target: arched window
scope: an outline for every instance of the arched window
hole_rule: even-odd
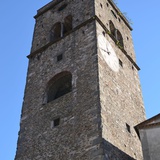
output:
[[[114,25],[112,21],[110,19],[109,24],[111,34],[115,37],[115,30],[116,30]]]
[[[119,30],[116,30],[116,38],[119,43],[121,47],[124,47],[123,40],[123,38]]]
[[[115,37],[115,38],[118,42],[118,44],[122,47],[124,47],[123,40],[123,38],[119,30],[116,29],[112,21],[110,19],[109,24],[111,34]]]
[[[54,41],[58,39],[59,38],[63,37],[66,33],[72,30],[72,16],[71,15],[67,16],[64,20],[64,23],[58,22],[56,24],[55,23],[51,29],[50,34],[50,41]]]
[[[61,33],[62,27],[60,22],[58,22],[54,24],[51,30],[51,38],[50,36],[51,41],[53,41],[61,37],[62,37],[62,31]]]
[[[70,72],[64,71],[66,72],[62,72],[56,75],[48,82],[47,93],[47,103],[54,100],[55,99],[56,99],[72,91],[72,74]]]
[[[68,16],[64,19],[63,31],[63,35],[64,34],[72,30],[72,16],[70,15]]]

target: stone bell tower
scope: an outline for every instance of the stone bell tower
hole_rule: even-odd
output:
[[[138,75],[139,66],[136,63],[131,33],[132,29],[124,16],[111,0],[54,0],[38,10],[37,14],[35,18],[36,21],[31,50],[31,52],[28,56],[29,62],[25,92],[21,118],[19,135],[15,160],[118,160],[134,160],[132,159],[142,160],[141,144],[133,127],[145,119],[145,114]]]

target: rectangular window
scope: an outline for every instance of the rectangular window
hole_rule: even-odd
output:
[[[51,123],[51,128],[53,128],[60,125],[60,118],[58,118],[54,119]]]
[[[63,59],[63,55],[61,54],[57,56],[57,62],[61,61]]]

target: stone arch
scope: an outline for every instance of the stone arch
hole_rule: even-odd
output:
[[[122,34],[121,34],[119,30],[116,30],[116,38],[121,47],[124,47]]]
[[[51,35],[50,33],[51,39],[50,37],[51,41],[53,41],[61,37],[62,35],[61,31],[62,29],[61,22],[56,22],[58,23],[55,23],[51,29]]]
[[[64,34],[72,30],[72,15],[67,15],[69,16],[65,17],[63,27],[63,34]]]
[[[109,24],[109,26],[111,34],[115,37],[115,31],[116,29],[112,21],[110,19]]]
[[[62,71],[64,72],[61,72],[57,74],[48,82],[47,87],[47,92],[46,90],[47,94],[46,94],[47,96],[47,103],[53,101],[53,100],[58,98],[72,91],[72,75],[71,73],[67,71]]]

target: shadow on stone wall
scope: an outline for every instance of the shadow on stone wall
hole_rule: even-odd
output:
[[[131,157],[122,151],[112,144],[108,142],[104,139],[103,138],[103,143],[105,155],[105,160],[137,160],[135,159],[132,157]]]

